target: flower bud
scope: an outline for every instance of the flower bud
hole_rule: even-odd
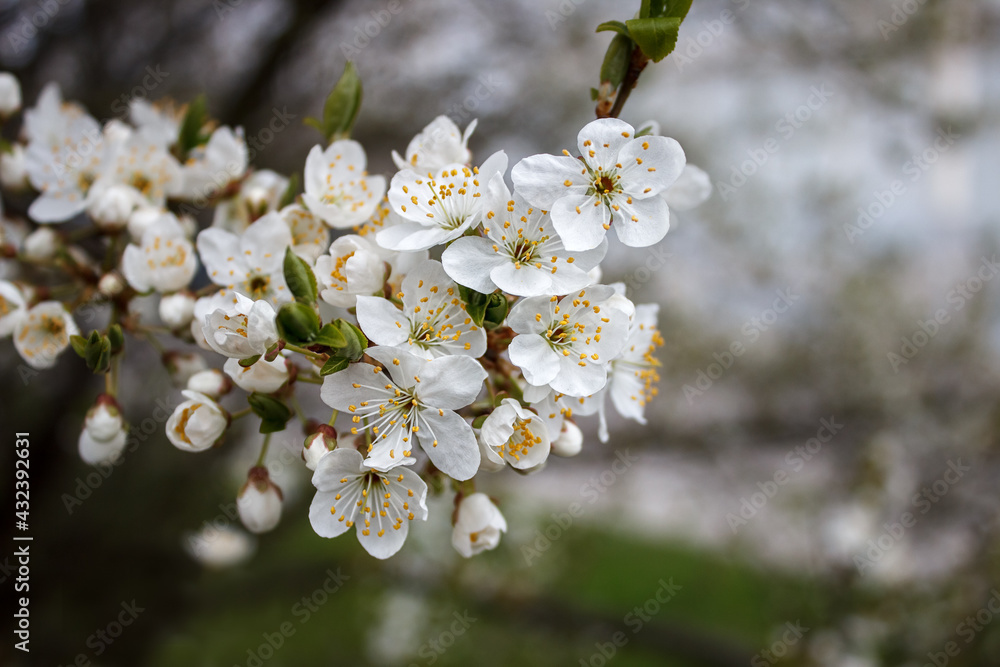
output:
[[[166,424],[166,434],[171,443],[181,450],[192,452],[199,452],[210,448],[220,440],[230,422],[228,416],[216,402],[207,396],[190,390],[184,390],[183,395],[189,399],[176,407]]]
[[[162,358],[162,362],[169,374],[174,385],[178,387],[186,387],[189,380],[195,373],[205,370],[208,366],[203,357],[199,353],[172,351],[165,352]]]
[[[281,516],[283,496],[281,489],[270,480],[267,468],[259,466],[250,469],[247,481],[241,489],[237,497],[237,507],[242,522],[247,529],[254,533],[262,533],[270,531],[278,525]]]
[[[155,222],[159,219],[162,214],[161,210],[152,206],[140,206],[134,209],[128,217],[127,224],[128,233],[135,242],[141,242],[144,232]]]
[[[551,453],[558,456],[565,457],[570,457],[578,455],[582,448],[583,436],[581,431],[575,423],[567,419],[563,421],[562,430],[559,435],[551,444]]]
[[[335,429],[328,425],[324,424],[317,427],[316,432],[306,437],[302,452],[302,457],[307,467],[311,470],[316,470],[316,466],[323,455],[337,447],[337,433]]]
[[[102,393],[87,414],[78,444],[80,456],[87,464],[95,465],[116,460],[121,455],[126,443],[126,428],[117,403],[113,397]]]
[[[22,249],[25,256],[31,261],[46,261],[51,259],[55,254],[59,244],[59,238],[55,231],[48,227],[39,227],[25,238],[23,242]]]
[[[179,292],[161,297],[159,305],[159,317],[169,328],[176,330],[186,326],[191,322],[194,314],[195,299],[189,292]]]
[[[196,560],[207,567],[214,568],[223,568],[239,564],[247,560],[253,553],[256,547],[254,539],[241,530],[228,525],[223,525],[217,528],[206,522],[203,529],[195,534],[187,535],[185,541],[186,551]]]
[[[122,292],[125,286],[125,282],[121,275],[116,271],[112,271],[102,276],[98,284],[98,290],[102,295],[110,298],[116,296]]]
[[[482,493],[474,493],[462,499],[457,510],[457,515],[452,536],[452,544],[461,555],[467,558],[486,550],[494,549],[499,543],[502,532],[506,532],[507,526],[504,517],[488,496]]]
[[[9,151],[0,153],[0,183],[6,188],[13,190],[19,190],[25,188],[28,184],[24,146],[17,144],[13,144]]]
[[[7,118],[20,110],[22,102],[22,97],[20,84],[17,78],[13,74],[6,72],[0,72],[0,117]]]
[[[248,392],[258,392],[267,394],[275,392],[287,382],[290,374],[286,360],[283,356],[279,356],[272,361],[261,358],[250,366],[246,367],[241,366],[238,359],[232,358],[227,360],[224,365],[224,371],[238,387]]]
[[[142,199],[138,191],[127,185],[118,184],[110,186],[97,196],[93,203],[88,208],[88,213],[100,229],[108,231],[115,231],[124,228],[127,224],[133,211]]]
[[[218,369],[207,369],[198,372],[191,376],[187,383],[187,389],[196,392],[203,394],[211,398],[216,399],[228,393],[232,387],[232,381]]]

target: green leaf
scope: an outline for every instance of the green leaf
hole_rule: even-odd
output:
[[[495,292],[490,295],[485,311],[484,324],[488,329],[493,329],[502,325],[509,311],[509,303],[503,293],[499,292]]]
[[[328,323],[322,327],[317,335],[313,340],[313,344],[324,345],[328,347],[337,349],[345,347],[347,343],[346,337],[334,323]]]
[[[483,326],[487,308],[490,301],[490,295],[481,293],[461,285],[459,285],[460,295],[466,306],[466,312],[477,326]]]
[[[677,18],[659,17],[655,18],[646,18],[632,19],[626,22],[633,39],[645,55],[653,61],[658,62],[671,53],[676,45],[681,19]]]
[[[653,125],[649,125],[641,128],[634,133],[634,138],[638,138],[644,136],[648,136],[652,135],[653,131]]]
[[[289,182],[279,202],[278,208],[279,210],[295,202],[295,199],[299,193],[300,183],[300,178],[298,173],[296,172],[289,177]]]
[[[116,323],[109,327],[107,336],[110,342],[112,354],[116,354],[121,351],[124,345],[124,336],[120,325]]]
[[[353,62],[348,61],[340,78],[325,101],[322,121],[311,118],[306,118],[306,123],[314,127],[324,135],[328,142],[348,137],[355,122],[361,105],[362,97],[362,88],[361,81]]]
[[[357,327],[342,319],[338,319],[331,324],[334,324],[345,338],[345,345],[338,350],[337,356],[343,357],[353,361],[359,360],[363,355],[368,346],[368,340],[361,330]]]
[[[609,45],[601,68],[600,77],[601,83],[610,82],[614,88],[620,86],[627,73],[629,66],[634,43],[631,39],[621,34],[616,34]]]
[[[208,119],[206,99],[203,94],[197,97],[190,103],[182,121],[177,142],[177,150],[182,161],[186,158],[189,151],[195,147],[207,141],[208,137],[201,132]]]
[[[325,376],[342,370],[348,367],[350,363],[349,359],[339,356],[334,356],[329,358],[320,371],[320,376]]]
[[[74,350],[77,350],[78,344],[82,349],[82,354],[79,350],[78,353],[84,359],[88,369],[95,373],[105,373],[110,369],[111,343],[107,336],[103,336],[98,330],[92,330],[88,338],[84,340],[81,336],[82,343],[74,343]]]
[[[486,420],[489,415],[480,415],[474,419],[471,426],[475,429],[481,429]]]
[[[310,345],[318,334],[320,327],[320,320],[312,307],[303,303],[293,302],[283,304],[279,310],[276,319],[276,325],[279,336],[288,343],[295,345]]]
[[[82,358],[86,358],[86,352],[88,340],[79,335],[73,335],[70,339],[71,345],[76,354]]]
[[[591,87],[590,90],[590,96],[592,101],[596,101],[598,99],[599,95],[599,91],[597,88]]]
[[[596,32],[612,31],[629,38],[628,28],[623,22],[611,20],[613,21],[607,21],[598,25]]]
[[[251,366],[255,363],[260,359],[261,355],[255,355],[250,357],[238,360],[238,364],[242,367],[247,368]]]
[[[248,396],[248,404],[251,409],[262,421],[260,428],[260,433],[269,433],[284,430],[286,424],[292,416],[291,410],[281,401],[271,396],[254,392]]]
[[[655,17],[658,16],[683,19],[686,17],[693,3],[693,0],[660,0],[660,3],[654,2],[650,6],[658,4],[663,6],[661,7],[658,14],[651,14]]]
[[[289,289],[298,301],[309,304],[315,303],[317,298],[318,290],[316,278],[309,265],[292,250],[291,246],[286,248],[283,266],[284,276]]]

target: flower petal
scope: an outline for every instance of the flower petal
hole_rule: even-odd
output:
[[[553,381],[559,373],[560,369],[559,354],[552,349],[541,335],[535,334],[522,334],[514,337],[508,349],[511,362],[520,368],[526,380],[532,385],[545,385]]]
[[[666,203],[661,196],[642,200],[634,199],[630,205],[623,196],[615,202],[619,207],[618,211],[613,211],[615,232],[623,244],[633,247],[646,247],[656,244],[665,236],[669,229],[670,214]]]
[[[455,412],[448,410],[439,411],[425,410],[420,412],[420,429],[417,434],[421,446],[430,459],[434,466],[457,481],[471,479],[479,469],[481,456],[474,432],[469,424]]]
[[[563,242],[565,248],[570,251],[589,250],[599,246],[607,231],[611,217],[608,208],[596,196],[572,195],[560,198],[552,208],[551,217],[555,228]]]
[[[589,187],[589,182],[584,165],[577,159],[567,156],[556,156],[544,154],[538,154],[523,159],[513,167],[511,174],[516,192],[522,195],[530,204],[546,209],[551,209],[557,200],[568,195],[585,195]]]
[[[477,397],[488,374],[476,360],[467,356],[445,356],[431,360],[422,368],[417,390],[417,397],[421,403],[436,408],[456,410],[471,404]]]

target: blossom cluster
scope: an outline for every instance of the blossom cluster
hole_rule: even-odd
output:
[[[279,523],[284,496],[265,468],[268,438],[298,417],[305,436],[302,457],[316,487],[308,518],[319,536],[336,537],[354,528],[360,544],[376,558],[388,558],[403,546],[411,521],[428,519],[428,489],[455,489],[453,547],[465,557],[495,547],[508,525],[493,500],[475,490],[476,475],[507,469],[529,474],[545,467],[549,455],[572,456],[582,450],[578,416],[597,415],[601,441],[608,441],[607,404],[623,417],[645,424],[644,409],[657,392],[657,305],[631,303],[622,284],[600,283],[611,230],[623,245],[642,248],[659,242],[669,229],[670,211],[698,205],[711,190],[705,173],[687,164],[682,147],[648,122],[641,131],[616,118],[601,118],[581,128],[574,151],[526,157],[510,169],[504,151],[476,161],[468,147],[475,120],[463,131],[444,115],[432,120],[394,160],[399,170],[389,178],[368,173],[365,148],[351,138],[337,138],[308,152],[300,180],[250,166],[243,131],[215,124],[193,105],[131,103],[129,119],[100,123],[50,84],[22,115],[17,141],[3,147],[0,179],[12,202],[28,202],[25,211],[6,209],[0,233],[0,336],[10,336],[28,369],[47,369],[70,347],[106,382],[80,433],[79,455],[90,464],[116,460],[125,451],[128,427],[119,400],[118,367],[133,339],[156,346],[185,396],[166,423],[166,436],[180,451],[202,452],[221,445],[237,419],[260,417],[263,448],[238,495],[239,514],[250,532],[267,532]],[[7,74],[0,75],[0,116],[13,120],[20,108],[20,85]],[[107,327],[82,332],[73,313],[85,308],[107,311]],[[303,392],[316,392],[331,411],[313,420],[296,408]],[[157,314],[138,305],[153,299]]]

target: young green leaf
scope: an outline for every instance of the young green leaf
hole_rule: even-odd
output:
[[[601,83],[610,82],[613,88],[620,86],[627,73],[634,44],[630,38],[622,34],[616,34],[607,49],[600,73]]]
[[[659,62],[673,51],[676,45],[681,19],[679,18],[658,17],[633,19],[626,22],[632,38],[647,57],[654,62]]]
[[[306,118],[306,123],[314,127],[322,133],[328,142],[348,137],[355,122],[359,111],[362,99],[362,88],[361,81],[353,62],[347,61],[342,75],[327,98],[324,106],[323,117],[321,121],[311,118]]]
[[[305,261],[293,252],[290,246],[286,250],[283,265],[284,277],[289,289],[298,301],[309,304],[315,303],[318,292],[317,282],[313,271]]]
[[[629,38],[628,27],[620,21],[613,20],[604,22],[598,25],[596,32],[612,31]]]
[[[284,303],[279,310],[276,319],[276,326],[279,336],[288,343],[295,345],[310,345],[318,334],[320,327],[320,319],[311,307],[300,302]]]
[[[288,185],[283,193],[278,206],[279,210],[295,202],[295,199],[299,193],[300,187],[300,179],[299,174],[296,172],[289,177]]]
[[[260,433],[270,433],[284,430],[285,426],[292,416],[291,410],[279,400],[271,396],[254,392],[248,396],[248,404],[252,411],[261,418]]]
[[[188,106],[180,127],[177,144],[178,157],[183,161],[187,156],[190,150],[207,141],[207,137],[203,134],[202,129],[208,120],[206,99],[203,94],[195,98]]]
[[[334,356],[328,359],[320,371],[320,376],[326,376],[344,369],[348,367],[350,361],[346,358],[339,356]]]
[[[324,345],[331,348],[338,349],[347,346],[347,339],[337,326],[333,323],[328,323],[322,327],[317,335],[312,342],[315,345]]]

